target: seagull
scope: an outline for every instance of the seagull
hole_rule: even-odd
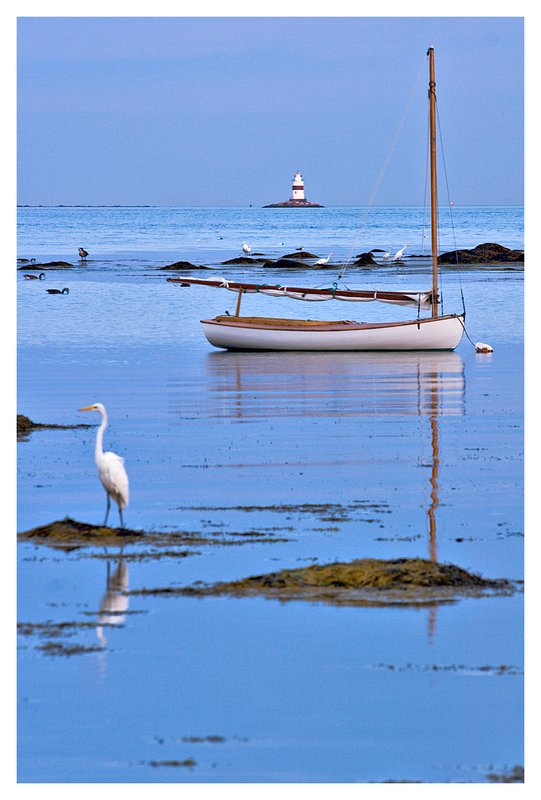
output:
[[[69,288],[66,287],[61,290],[57,289],[46,289],[47,293],[52,294],[60,294],[64,295],[65,294],[69,294]]]
[[[37,279],[41,280],[45,278],[45,273],[41,272],[39,275],[29,274],[24,274],[24,279],[29,280]]]
[[[78,251],[81,259],[86,259],[86,258],[89,254],[84,248],[80,247]]]
[[[386,262],[389,259],[390,255],[390,251],[386,251],[383,256],[383,258]]]
[[[396,261],[401,259],[405,250],[407,246],[405,243],[402,249],[398,250],[393,257],[393,261]]]
[[[245,242],[243,242],[243,246],[242,248],[244,253],[249,254],[251,251],[251,249],[249,245]]]
[[[333,253],[331,253],[326,257],[328,258],[322,258],[315,262],[314,266],[322,265],[326,265],[329,261],[331,255],[333,255]]]

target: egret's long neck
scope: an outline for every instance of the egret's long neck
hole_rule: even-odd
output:
[[[100,412],[102,416],[102,420],[96,436],[95,451],[95,455],[96,459],[103,454],[103,435],[108,423],[106,411],[102,411],[104,412]]]

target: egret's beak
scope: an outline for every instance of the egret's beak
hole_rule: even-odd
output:
[[[77,410],[81,411],[86,411],[95,410],[95,406],[87,406],[89,407],[84,407]]]

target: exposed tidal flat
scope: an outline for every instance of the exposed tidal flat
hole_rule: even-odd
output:
[[[233,279],[268,281],[263,267],[221,267],[248,241],[254,250],[276,256],[302,245],[318,255],[347,254],[358,213],[328,209],[300,211],[243,209],[21,209],[18,256],[73,262],[72,270],[49,270],[43,281],[25,281],[18,271],[18,412],[47,427],[31,430],[18,445],[18,533],[69,520],[100,528],[106,501],[92,460],[96,425],[77,409],[100,400],[111,418],[104,445],[125,457],[131,486],[125,524],[141,536],[65,543],[21,537],[18,545],[19,693],[19,782],[221,782],[376,783],[401,781],[481,783],[520,777],[523,763],[523,369],[522,270],[489,269],[446,270],[442,278],[446,311],[460,310],[464,292],[468,335],[493,345],[493,355],[478,355],[466,336],[455,353],[225,353],[209,347],[198,320],[234,308],[235,295],[221,290],[180,288],[167,283],[162,265],[183,259],[224,271]],[[270,574],[359,560],[421,559],[460,568],[489,581],[510,581],[514,591],[445,595],[424,602],[351,605],[304,599],[192,591]],[[319,318],[408,319],[413,311],[371,304],[299,303],[257,297],[243,299],[249,312]],[[522,248],[521,214],[515,209],[460,210],[458,248],[489,241]],[[430,281],[421,258],[400,265],[347,272],[349,286],[424,289]],[[371,227],[354,251],[415,245],[412,210],[387,212],[388,234]],[[298,267],[294,282],[328,286],[332,272]],[[44,289],[66,286],[70,295],[49,296]],[[77,259],[79,245],[90,251],[86,266]],[[273,281],[291,282],[291,275],[273,272]],[[114,505],[108,525],[119,524]]]

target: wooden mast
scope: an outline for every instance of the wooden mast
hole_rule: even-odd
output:
[[[430,128],[430,172],[431,194],[431,241],[432,263],[432,317],[438,317],[438,275],[437,236],[437,183],[436,160],[436,89],[434,59],[434,48],[430,47],[427,54],[429,58],[429,106]]]

